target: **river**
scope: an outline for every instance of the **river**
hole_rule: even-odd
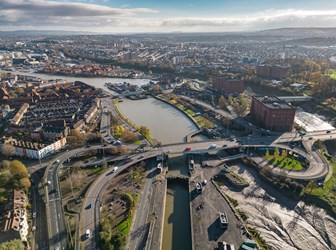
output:
[[[189,201],[188,184],[181,181],[174,180],[172,181],[168,181],[165,212],[164,224],[163,239],[162,250],[191,250],[191,237],[190,220]]]
[[[12,71],[6,71],[0,70],[0,71],[8,73],[20,75],[31,76],[47,80],[51,80],[62,79],[68,81],[68,82],[81,81],[97,88],[100,88],[105,90],[109,92],[112,92],[108,89],[103,85],[108,82],[115,83],[127,82],[135,85],[140,86],[149,83],[150,79],[139,79],[119,78],[97,77],[74,77],[70,76],[56,75],[37,73],[24,72]]]
[[[125,99],[124,102],[119,103],[120,109],[126,117],[127,117],[133,122],[138,125],[144,125],[150,128],[151,133],[152,137],[156,139],[163,144],[175,143],[179,142],[183,142],[186,135],[197,130],[197,128],[192,121],[189,120],[182,112],[167,104],[154,98],[147,98],[149,99],[138,100],[134,101]]]

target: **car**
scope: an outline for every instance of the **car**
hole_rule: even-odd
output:
[[[57,190],[55,189],[51,189],[49,192],[49,194],[52,194],[57,192]]]
[[[216,148],[218,146],[215,144],[211,144],[209,148],[212,149]]]
[[[248,123],[249,126],[253,126],[253,124],[252,123]]]
[[[36,226],[33,226],[32,229],[32,231],[36,231]]]
[[[33,218],[36,218],[36,212],[33,213]]]
[[[308,140],[313,140],[314,138],[313,137],[309,137]]]
[[[112,170],[112,173],[115,173],[118,169],[118,167],[114,167]]]
[[[58,159],[55,161],[58,163],[60,163],[60,160]]]
[[[332,132],[329,130],[326,131],[327,134]]]
[[[85,208],[87,210],[92,208],[92,203],[88,204]]]
[[[90,238],[91,233],[90,235],[90,229],[87,229],[85,235],[87,239]]]
[[[49,179],[46,183],[46,185],[51,185],[51,181]]]
[[[191,147],[187,147],[186,149],[185,147],[185,151],[191,151]]]
[[[227,147],[227,144],[225,144],[221,147]]]
[[[125,163],[128,163],[133,161],[134,160],[130,158],[126,158],[128,159],[125,159]]]
[[[140,159],[144,158],[144,155],[140,155],[138,159]]]
[[[87,145],[86,148],[90,148],[91,146],[92,145]]]

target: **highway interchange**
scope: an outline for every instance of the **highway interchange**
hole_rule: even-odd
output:
[[[241,147],[264,147],[268,146],[287,147],[284,143],[299,141],[308,142],[312,142],[318,139],[325,140],[331,140],[336,137],[336,130],[328,132],[324,131],[312,132],[302,137],[295,133],[290,132],[277,136],[255,136],[213,141],[185,143],[181,143],[169,145],[163,145],[161,149],[147,147],[144,152],[140,153],[145,156],[139,160],[139,154],[133,154],[129,155],[133,162],[126,163],[122,161],[119,164],[119,168],[115,173],[111,174],[111,169],[107,170],[104,174],[100,175],[91,185],[83,201],[80,225],[79,238],[84,246],[84,249],[97,249],[96,244],[98,237],[98,231],[100,203],[100,198],[104,189],[116,174],[137,162],[154,157],[163,153],[177,153],[200,154],[221,149],[225,149]],[[45,184],[50,180],[50,184],[45,186],[46,193],[48,223],[49,243],[50,249],[66,249],[67,244],[67,240],[64,222],[64,215],[62,210],[62,206],[58,181],[58,172],[61,167],[63,162],[79,153],[89,150],[105,148],[104,144],[87,148],[80,148],[66,152],[49,162],[45,175]],[[310,162],[310,166],[306,170],[297,172],[293,171],[287,174],[288,177],[299,179],[322,179],[328,172],[328,167],[320,155],[310,148],[308,152],[304,149],[288,148],[298,154],[304,154]],[[92,237],[88,239],[84,237],[86,229],[90,229]],[[209,148],[215,142],[216,148]],[[186,151],[187,146],[191,148],[191,151]]]

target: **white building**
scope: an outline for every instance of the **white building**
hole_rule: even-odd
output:
[[[66,145],[66,137],[64,137],[48,145],[44,144],[36,143],[21,141],[13,140],[9,142],[15,149],[15,155],[17,156],[26,157],[34,159],[41,159],[45,157],[47,155],[60,149]]]
[[[175,56],[177,57],[173,57],[173,64],[181,64],[185,62],[185,57],[183,56]]]

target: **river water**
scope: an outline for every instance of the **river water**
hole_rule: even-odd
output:
[[[152,137],[156,139],[164,144],[183,142],[186,135],[197,130],[197,128],[182,112],[167,104],[154,98],[150,98],[146,99],[133,101],[125,99],[123,102],[119,103],[119,107],[123,114],[127,117],[133,122],[138,125],[144,125],[150,128],[151,133]]]
[[[164,224],[163,239],[162,250],[191,250],[191,235],[190,222],[189,199],[188,184],[180,181],[172,180],[174,181],[168,181],[165,212]]]

